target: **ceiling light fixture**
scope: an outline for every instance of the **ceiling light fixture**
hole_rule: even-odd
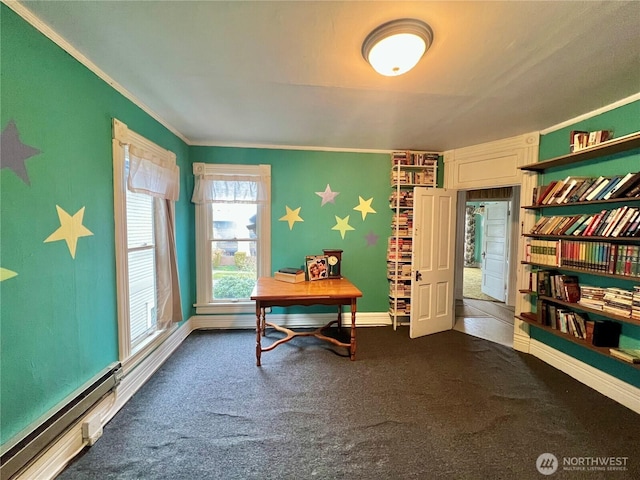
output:
[[[372,31],[366,38],[362,46],[362,54],[366,61],[379,73],[385,76],[396,76],[404,74],[413,68],[429,48],[433,40],[433,33],[429,25],[419,20],[406,18],[391,21],[381,25]]]

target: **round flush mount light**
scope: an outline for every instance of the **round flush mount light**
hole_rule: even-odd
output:
[[[366,38],[362,46],[362,54],[366,61],[379,73],[385,76],[397,76],[406,73],[416,65],[431,45],[433,38],[433,33],[429,25],[419,20],[406,18],[391,21],[381,25],[372,31]]]

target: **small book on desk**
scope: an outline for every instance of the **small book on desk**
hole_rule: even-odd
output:
[[[282,268],[274,273],[274,279],[290,283],[297,283],[305,281],[305,274],[304,270],[297,268]]]

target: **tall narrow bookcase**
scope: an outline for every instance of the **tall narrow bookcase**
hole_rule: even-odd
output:
[[[530,289],[521,290],[522,294],[531,296],[531,305],[536,304],[536,312],[520,313],[519,318],[529,324],[608,357],[624,362],[610,354],[609,346],[594,345],[589,333],[590,325],[583,326],[585,316],[614,323],[640,325],[640,235],[637,223],[630,222],[624,223],[625,212],[640,210],[640,197],[588,195],[588,186],[577,198],[568,193],[569,202],[560,202],[562,196],[559,192],[553,202],[543,188],[537,189],[547,202],[540,205],[540,198],[536,198],[532,205],[522,207],[548,219],[546,230],[543,223],[536,232],[522,233],[528,242],[527,257],[522,259],[530,279]],[[520,167],[522,170],[543,173],[553,169],[556,175],[583,162],[598,160],[602,162],[629,156],[629,161],[623,163],[622,170],[608,177],[621,177],[639,172],[640,133],[634,133],[584,150]],[[581,287],[580,301],[566,297],[567,290],[562,281],[563,277],[573,281],[577,278]],[[624,287],[611,288],[607,287],[585,288],[591,276],[615,279],[615,283]],[[539,281],[547,276],[559,279],[558,283]],[[599,298],[606,290],[610,301]],[[569,214],[555,215],[560,207]],[[599,291],[594,302],[592,297],[594,291]],[[581,225],[579,217],[587,217]],[[639,364],[627,364],[639,369]],[[586,178],[597,184],[598,180]]]
[[[410,317],[412,276],[414,272],[412,263],[413,245],[413,191],[415,187],[436,187],[437,175],[437,168],[439,153],[422,151],[399,151],[391,153],[391,180],[392,192],[389,200],[392,211],[391,234],[388,240],[387,259],[387,276],[389,283],[389,312],[394,330],[400,325],[408,325]]]

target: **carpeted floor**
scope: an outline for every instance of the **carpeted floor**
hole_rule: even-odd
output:
[[[158,479],[348,479],[352,480],[405,479],[541,479],[535,462],[542,453],[553,453],[559,460],[589,457],[626,457],[626,470],[602,472],[558,470],[550,479],[640,479],[640,416],[529,355],[454,330],[413,340],[389,327],[359,328],[356,361],[349,361],[344,350],[309,337],[299,338],[262,355],[263,367],[255,367],[255,337],[252,331],[194,331],[170,358],[104,429],[104,436],[60,475],[59,480]]]

